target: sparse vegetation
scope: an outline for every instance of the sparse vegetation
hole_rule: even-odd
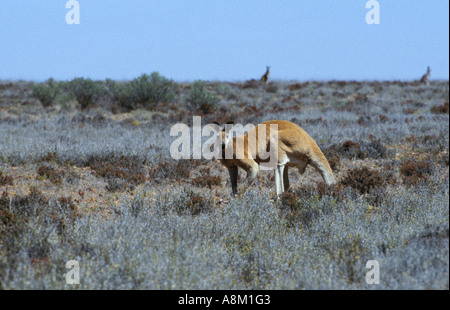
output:
[[[98,81],[94,81],[88,78],[76,78],[72,80],[64,83],[64,87],[68,93],[74,97],[80,105],[81,109],[83,110],[94,107],[93,106],[104,93],[103,83]]]
[[[0,186],[10,185],[12,186],[14,185],[13,178],[12,176],[4,175],[2,171],[0,169]]]
[[[205,82],[201,81],[195,81],[191,86],[188,97],[188,103],[191,108],[198,113],[206,114],[210,114],[215,112],[219,99],[215,94],[207,89]]]
[[[213,185],[221,185],[222,178],[220,176],[216,176],[204,175],[203,176],[192,178],[192,183],[197,186],[199,187],[203,187],[211,189]]]
[[[175,86],[174,82],[164,77],[157,72],[153,72],[151,75],[143,74],[137,78],[134,79],[129,82],[117,82],[107,79],[106,84],[113,102],[117,104],[121,107],[127,110],[138,108],[142,108],[151,109],[155,108],[158,103],[162,103],[169,102],[174,99],[175,93]]]
[[[56,97],[62,92],[61,88],[60,83],[56,82],[53,78],[49,78],[45,83],[41,83],[31,84],[32,96],[40,101],[44,107],[51,107]]]
[[[156,73],[128,81],[90,81],[104,90],[79,100],[60,82],[52,80],[36,84],[26,82],[0,83],[0,289],[368,289],[449,289],[449,259],[448,102],[449,82],[432,81],[426,88],[414,82],[309,81],[304,83],[272,81],[266,85],[260,81],[175,83]],[[215,161],[197,160],[174,160],[169,156],[171,126],[177,122],[190,123],[195,114],[202,114],[204,123],[211,121],[255,124],[271,119],[284,119],[297,123],[313,137],[329,161],[338,182],[328,187],[311,166],[301,175],[294,169],[289,169],[291,189],[274,202],[274,173],[262,171],[247,192],[231,197],[228,171]],[[382,267],[381,283],[376,287],[365,284],[366,261],[376,259]],[[65,284],[65,263],[72,259],[79,260],[81,285],[75,287]],[[40,97],[34,87],[45,89]],[[90,85],[79,93],[89,93]],[[210,102],[213,108],[200,108]],[[84,86],[86,78],[77,82]]]
[[[400,173],[402,176],[405,183],[409,185],[413,185],[425,180],[431,175],[432,169],[431,164],[423,160],[407,160],[401,165],[400,169]]]
[[[129,157],[123,155],[118,158],[111,158],[107,161],[101,160],[95,160],[90,166],[97,176],[105,178],[108,182],[107,189],[112,192],[126,188],[127,189],[133,190],[135,186],[144,183],[145,179],[144,170],[144,166],[138,159]]]
[[[38,167],[37,172],[38,177],[43,178],[49,179],[52,183],[59,184],[62,180],[61,175],[61,171],[51,166],[47,165],[42,165]]]
[[[361,167],[363,168],[358,168],[352,169],[347,172],[347,176],[342,180],[342,185],[349,186],[356,190],[361,194],[365,194],[369,193],[373,190],[379,188],[385,184],[384,178],[380,174],[380,173],[374,170],[370,169],[366,167]]]
[[[436,105],[431,108],[430,111],[436,114],[449,114],[449,103],[448,101],[441,105]]]

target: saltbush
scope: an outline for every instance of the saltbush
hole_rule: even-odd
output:
[[[108,88],[110,96],[114,102],[123,108],[130,109],[141,107],[149,109],[155,108],[156,104],[172,101],[175,96],[175,82],[164,77],[157,72],[153,72],[151,75],[143,74],[139,77],[134,79],[129,82],[117,82],[107,79],[106,84]]]
[[[94,81],[88,78],[76,78],[72,80],[64,83],[64,87],[68,93],[74,97],[80,105],[82,110],[85,110],[93,107],[98,100],[104,93],[104,88],[103,83],[98,81]]]
[[[217,105],[220,99],[212,92],[206,89],[205,82],[198,80],[192,84],[188,97],[188,103],[190,107],[193,111],[200,112],[204,114],[210,114],[214,112]]]
[[[55,99],[58,95],[62,93],[61,85],[52,78],[50,78],[44,83],[37,83],[39,84],[31,83],[32,96],[40,101],[44,107],[48,107],[52,105]]]

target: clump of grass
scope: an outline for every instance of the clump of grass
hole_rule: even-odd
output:
[[[196,216],[202,213],[207,213],[212,211],[213,206],[213,202],[211,198],[202,196],[202,195],[191,190],[184,189],[181,196],[178,199],[172,206],[177,214],[182,215],[188,214],[189,215]]]
[[[69,240],[74,222],[80,215],[77,208],[70,197],[61,197],[57,199],[49,199],[42,194],[39,190],[32,186],[28,194],[23,196],[0,197],[0,240],[2,240],[2,247],[0,247],[0,256],[8,258],[8,264],[0,263],[0,285],[3,280],[8,281],[8,269],[13,270],[17,268],[20,263],[19,257],[25,256],[27,260],[33,264],[48,261],[52,251],[52,246],[49,240],[49,234],[55,234],[58,241],[65,242]]]
[[[7,195],[3,195],[0,198],[0,218],[3,225],[10,226],[19,225],[24,223],[28,221],[32,216],[36,215],[35,212],[39,213],[44,211],[44,209],[40,209],[32,208],[33,205],[44,205],[48,204],[48,199],[42,195],[42,194],[36,187],[32,186],[29,191],[28,195],[24,196],[14,196],[8,197]]]
[[[399,170],[403,178],[404,183],[408,185],[415,185],[424,180],[431,174],[432,168],[431,164],[423,160],[411,160],[404,161]]]
[[[404,109],[403,108],[403,113],[406,114],[413,114],[417,112],[417,110],[413,108],[409,107]]]
[[[329,161],[330,165],[333,170],[338,167],[341,157],[352,159],[356,158],[360,159],[371,158],[386,158],[388,154],[387,148],[379,141],[374,139],[369,142],[363,142],[359,143],[349,140],[348,140],[341,144],[335,144],[323,150],[324,155]]]
[[[357,156],[360,151],[360,145],[354,141],[348,140],[342,144],[342,151],[346,156],[350,158],[354,157],[358,157]]]
[[[199,160],[195,160],[191,159],[187,160],[181,159],[183,160],[173,160],[161,162],[157,165],[149,169],[149,179],[154,182],[159,183],[169,180],[184,180],[189,178],[191,174],[191,170],[199,166]]]
[[[436,105],[430,108],[430,110],[432,113],[439,114],[449,114],[449,103],[448,101],[441,105]]]
[[[384,179],[379,172],[366,167],[360,168],[355,168],[348,171],[346,177],[340,182],[345,186],[349,186],[356,190],[361,194],[366,194],[377,188],[381,187],[385,184]]]
[[[61,171],[51,166],[47,165],[40,165],[37,169],[37,173],[39,177],[49,179],[52,183],[56,184],[60,184],[62,181],[61,175]]]
[[[292,191],[287,191],[281,194],[279,198],[280,200],[280,207],[282,214],[286,221],[288,227],[294,227],[300,225],[309,226],[313,220],[328,210],[322,210],[320,202],[325,191],[325,190],[321,193],[312,187],[303,187]]]
[[[358,158],[360,159],[369,158],[386,158],[388,154],[388,151],[386,147],[378,140],[373,140],[369,142],[365,142],[361,143],[360,150],[358,154]]]
[[[324,149],[323,152],[325,156],[328,160],[332,169],[334,170],[340,162],[341,156],[345,158],[353,158],[357,157],[360,150],[360,146],[358,143],[348,140],[341,144],[334,144],[329,147]]]
[[[12,176],[4,175],[3,174],[3,173],[0,169],[0,186],[10,185],[13,186],[14,184],[14,180]]]
[[[193,178],[192,181],[192,182],[195,186],[202,187],[207,187],[210,189],[211,189],[213,185],[221,185],[222,178],[219,176],[215,176],[205,175],[205,176]]]
[[[68,228],[68,222],[74,221],[78,216],[79,218],[80,214],[78,208],[74,203],[71,196],[62,196],[57,199],[57,202],[60,208],[64,212],[66,216],[60,218],[58,222],[57,227],[59,234],[61,235],[65,233],[67,228]]]
[[[317,189],[316,189],[319,195],[320,200],[321,199],[325,196],[327,196],[332,197],[334,201],[339,202],[343,201],[344,200],[346,195],[345,193],[345,189],[344,185],[340,182],[337,183],[332,185],[327,185],[327,184],[323,182],[319,182],[317,185]]]
[[[389,119],[386,115],[382,114],[381,113],[378,117],[378,121],[381,123],[387,123],[385,122],[389,121]]]
[[[347,283],[361,283],[362,279],[360,275],[360,271],[363,266],[364,262],[367,262],[366,256],[368,251],[364,245],[362,238],[358,235],[352,236],[350,234],[344,239],[339,241],[334,245],[330,247],[326,247],[325,250],[330,254],[331,258],[337,265],[342,267],[342,273],[345,278]]]
[[[46,162],[54,162],[58,159],[57,158],[56,152],[47,152],[47,154],[43,155],[39,158],[39,161]]]
[[[94,171],[97,176],[105,178],[108,183],[107,190],[112,192],[127,189],[133,190],[134,187],[145,182],[144,166],[140,161],[126,156],[122,155],[117,158],[112,158],[106,161],[102,160],[96,160],[90,164],[90,168]]]

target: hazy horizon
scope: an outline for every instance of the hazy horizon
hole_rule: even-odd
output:
[[[414,0],[380,1],[380,24],[366,24],[366,0],[347,2],[324,0],[312,2],[289,0],[278,2],[266,0],[257,2],[227,1],[154,1],[80,0],[80,24],[67,24],[66,15],[70,10],[65,7],[67,1],[51,0],[44,2],[4,1],[0,5],[0,41],[4,47],[0,51],[0,80],[42,81],[52,77],[58,81],[81,77],[102,80],[108,78],[116,80],[130,80],[144,73],[158,72],[166,77],[179,82],[198,80],[235,82],[259,78],[265,71],[266,65],[271,66],[271,80],[284,81],[319,81],[342,80],[369,81],[410,81],[419,79],[430,65],[432,80],[449,80],[449,2],[440,0],[424,1]]]

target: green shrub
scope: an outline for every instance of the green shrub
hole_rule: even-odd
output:
[[[65,88],[77,101],[80,105],[82,110],[89,108],[91,108],[104,93],[104,87],[102,83],[98,81],[94,81],[88,78],[87,79],[81,78],[76,78],[71,81],[65,83]]]
[[[114,102],[127,109],[131,109],[139,107],[152,108],[158,103],[171,101],[175,96],[175,86],[174,82],[162,76],[157,72],[153,72],[151,75],[143,74],[139,77],[127,83],[121,83],[110,80],[106,80],[106,84],[108,88],[110,96]]]
[[[60,83],[56,82],[53,78],[49,78],[45,83],[34,84],[34,82],[31,86],[32,94],[32,96],[40,101],[44,107],[48,107],[52,105],[55,99],[58,95],[62,93],[60,86]]]
[[[123,108],[130,110],[134,107],[133,99],[134,94],[132,90],[127,83],[117,82],[110,79],[106,79],[105,84],[107,89],[107,93],[110,98],[114,104],[118,105]]]
[[[205,82],[198,80],[193,83],[190,90],[188,97],[188,103],[193,110],[198,112],[202,112],[204,114],[210,114],[214,112],[216,106],[219,101],[219,99],[215,94],[205,88]]]

